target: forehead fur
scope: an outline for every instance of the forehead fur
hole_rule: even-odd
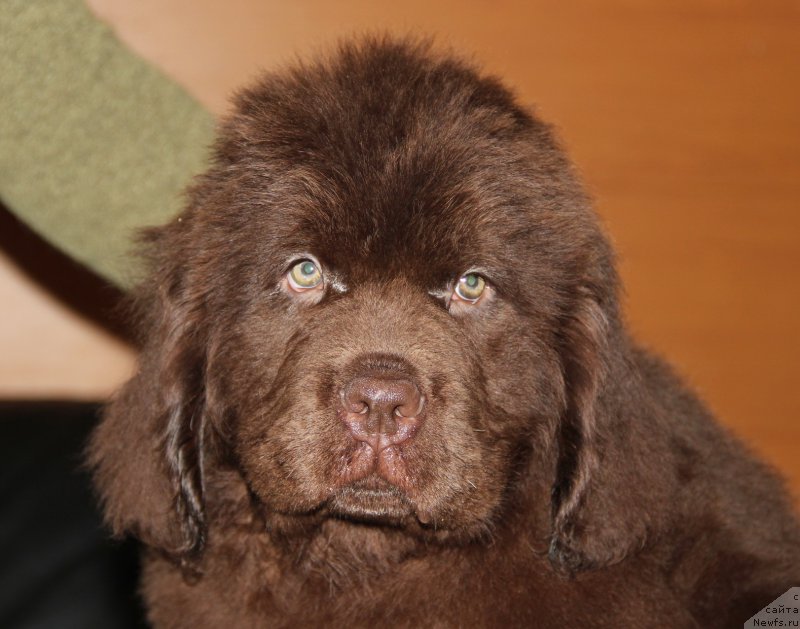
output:
[[[586,255],[582,243],[597,242],[594,221],[585,198],[548,126],[520,107],[508,90],[492,77],[483,76],[463,60],[433,53],[429,44],[383,38],[371,38],[343,45],[328,58],[268,75],[236,98],[236,111],[223,125],[217,147],[217,165],[205,182],[221,190],[227,210],[257,225],[271,252],[312,252],[325,262],[356,275],[359,267],[411,275],[419,266],[408,262],[424,258],[426,275],[444,279],[475,266],[494,269],[498,275],[520,263],[520,255],[536,255],[540,261],[555,257],[563,267]],[[572,231],[571,241],[551,237],[565,229]],[[195,193],[205,195],[201,184]]]

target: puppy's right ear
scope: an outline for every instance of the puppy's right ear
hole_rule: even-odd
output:
[[[105,513],[105,518],[115,535],[133,534],[147,544],[165,551],[176,558],[185,559],[197,554],[204,542],[203,461],[207,411],[204,390],[205,355],[198,309],[186,293],[180,269],[159,264],[154,277],[135,301],[145,316],[142,327],[144,341],[137,372],[107,407],[101,422],[92,435],[88,450],[88,459]],[[158,241],[157,234],[149,234],[150,241]]]

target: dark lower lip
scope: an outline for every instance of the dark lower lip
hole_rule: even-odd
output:
[[[328,502],[328,508],[332,515],[351,520],[370,523],[398,525],[414,511],[407,497],[397,488],[378,478],[369,478],[337,490]]]

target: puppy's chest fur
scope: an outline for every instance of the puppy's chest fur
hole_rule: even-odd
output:
[[[464,547],[430,546],[400,531],[334,519],[308,521],[306,530],[287,532],[252,508],[245,490],[229,479],[224,482],[229,501],[218,500],[218,515],[237,513],[238,518],[212,526],[199,577],[186,579],[182,569],[156,552],[145,555],[144,593],[153,623],[158,626],[227,627],[371,626],[424,627],[556,627],[566,614],[576,619],[584,618],[594,627],[625,627],[633,619],[645,626],[654,611],[671,619],[671,627],[696,627],[659,573],[639,564],[571,578],[556,575],[547,559],[547,541],[533,532],[542,515],[530,505],[510,517],[511,529],[517,517],[530,523],[529,535],[510,535],[499,529],[493,539]],[[628,573],[637,570],[635,582]]]
[[[157,626],[228,627],[375,627],[557,627],[565,615],[594,627],[646,626],[655,615],[672,627],[693,627],[697,626],[657,573],[639,572],[636,583],[629,580],[629,570],[609,571],[572,580],[555,575],[539,549],[532,548],[529,541],[512,549],[517,555],[504,554],[510,549],[485,547],[469,552],[415,552],[397,547],[399,557],[378,556],[371,552],[369,535],[363,537],[362,546],[347,545],[322,533],[310,542],[302,559],[278,555],[264,534],[236,544],[241,554],[234,558],[224,549],[209,548],[210,569],[197,583],[186,582],[179,569],[165,559],[151,555],[145,559],[144,592],[152,620]]]

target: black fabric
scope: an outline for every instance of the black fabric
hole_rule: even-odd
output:
[[[93,404],[25,402],[0,402],[0,627],[7,629],[126,629],[146,626],[136,591],[138,563],[137,550],[133,542],[113,542],[103,528],[86,471],[81,466],[82,452],[90,430],[96,421],[99,407]]]

